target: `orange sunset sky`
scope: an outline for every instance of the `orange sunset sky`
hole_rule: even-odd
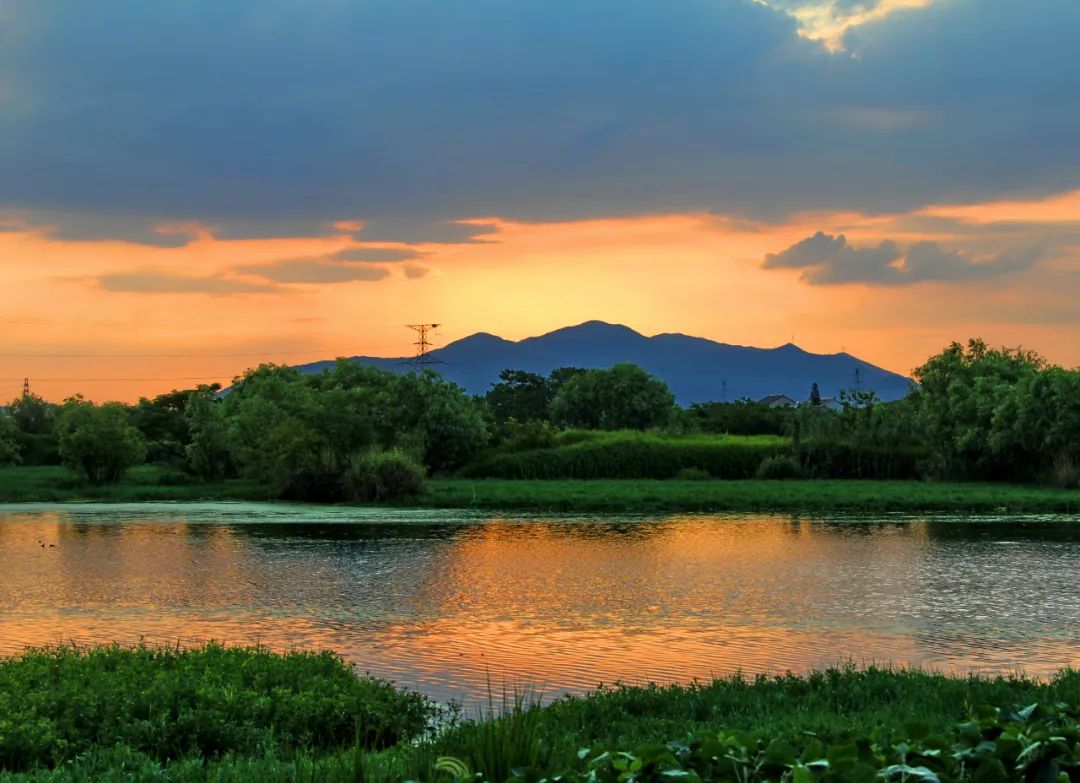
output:
[[[950,341],[980,335],[992,343],[1033,348],[1057,364],[1080,364],[1080,64],[1056,56],[1080,28],[1080,12],[1071,0],[881,0],[501,2],[266,2],[86,5],[13,0],[0,8],[0,400],[16,396],[25,376],[42,396],[124,400],[232,377],[258,362],[298,363],[342,355],[402,356],[412,352],[408,323],[441,322],[439,345],[481,330],[516,340],[591,319],[623,323],[646,334],[677,331],[731,343],[769,347],[792,340],[814,353],[842,351],[905,374]]]

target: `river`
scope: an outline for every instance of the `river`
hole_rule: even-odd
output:
[[[1064,518],[974,519],[935,517],[828,518],[757,514],[650,517],[506,517],[450,511],[390,511],[281,505],[220,503],[42,506],[0,506],[0,653],[12,653],[30,645],[109,642],[192,643],[208,640],[282,648],[330,648],[364,670],[441,699],[481,699],[488,689],[532,688],[547,696],[588,691],[599,684],[686,681],[734,672],[800,671],[846,662],[922,666],[953,672],[1020,672],[1039,677],[1080,661],[1080,524]]]

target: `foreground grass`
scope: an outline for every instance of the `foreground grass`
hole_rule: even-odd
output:
[[[837,669],[799,677],[732,677],[690,686],[617,687],[539,707],[523,697],[495,704],[475,719],[451,722],[438,736],[423,733],[431,705],[385,683],[355,677],[339,660],[327,655],[272,656],[264,651],[211,648],[186,652],[117,649],[37,652],[0,663],[0,768],[2,781],[151,780],[174,781],[259,781],[454,780],[441,766],[469,770],[461,779],[531,781],[561,775],[565,781],[626,781],[621,764],[639,765],[635,780],[702,780],[865,781],[894,778],[877,772],[901,757],[913,762],[918,747],[946,747],[919,757],[917,764],[951,764],[938,770],[938,780],[1077,780],[1080,733],[1074,718],[1053,705],[1080,705],[1080,673],[1065,672],[1044,683],[1013,677],[949,677],[916,671]],[[48,748],[33,759],[12,753],[12,737],[22,737]],[[1013,717],[1008,712],[1038,703],[1048,708]],[[958,746],[975,753],[956,770]],[[979,752],[995,761],[980,772]],[[1053,756],[1054,769],[1016,766],[1048,763]],[[832,767],[811,763],[827,756]],[[906,780],[932,780],[909,772]],[[1007,744],[1009,730],[1020,739]],[[998,705],[1006,712],[978,708]]]
[[[870,512],[1073,513],[1080,511],[1080,491],[1026,485],[852,480],[718,480],[696,481],[662,480],[630,480],[558,481],[441,479],[429,481],[428,492],[419,502],[428,507],[574,512],[675,512],[754,511]]]
[[[33,651],[0,661],[0,767],[15,770],[54,765],[100,748],[123,747],[158,763],[185,756],[212,757],[227,753],[250,755],[339,750],[357,743],[363,747],[385,747],[422,735],[435,711],[422,696],[401,691],[381,680],[357,677],[339,658],[327,653],[293,653],[279,656],[262,649],[227,648],[212,645],[196,649],[102,647],[84,650],[62,647]]]
[[[1080,491],[1027,485],[818,479],[812,480],[559,480],[453,479],[439,478],[427,481],[427,490],[423,496],[398,503],[403,506],[561,512],[606,512],[643,513],[731,511],[777,511],[838,512],[1075,513],[1080,511]],[[252,482],[237,480],[206,484],[173,471],[147,466],[131,470],[119,484],[98,487],[82,482],[61,467],[20,467],[0,469],[0,502],[60,502],[83,501],[120,502],[159,501],[272,501],[270,491]]]

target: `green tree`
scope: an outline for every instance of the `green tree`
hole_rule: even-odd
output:
[[[982,340],[972,339],[965,347],[955,342],[913,372],[919,386],[917,392],[919,420],[931,449],[936,473],[945,477],[989,479],[993,480],[1026,478],[1035,466],[1022,450],[1019,430],[1010,424],[1020,406],[1020,400],[1016,397],[1025,384],[1046,368],[1046,364],[1037,354],[1019,349],[991,349]]]
[[[462,388],[431,371],[421,373],[411,373],[397,378],[394,391],[394,398],[388,405],[391,420],[399,436],[397,444],[384,441],[385,448],[397,445],[418,450],[424,464],[430,471],[453,470],[462,466],[489,442],[490,436],[480,403],[469,397]]]
[[[553,420],[564,426],[606,430],[627,429],[645,429],[667,425],[675,409],[675,399],[666,383],[634,364],[619,364],[607,370],[588,370],[575,375],[563,384],[551,406]]]
[[[9,404],[8,413],[16,429],[16,439],[18,443],[22,463],[28,465],[54,465],[60,462],[57,439],[55,429],[56,407],[37,395],[29,394],[18,397]]]
[[[790,433],[792,416],[796,413],[796,409],[785,407],[772,407],[747,399],[734,402],[719,402],[695,403],[690,406],[688,413],[692,428],[708,433],[740,435],[784,435]]]
[[[20,446],[18,440],[19,431],[9,414],[0,414],[0,466],[20,463]]]
[[[233,474],[234,463],[229,424],[225,414],[224,404],[216,398],[216,387],[201,387],[190,394],[184,409],[186,426],[189,433],[189,443],[184,447],[189,469],[195,474],[209,481],[219,480]]]
[[[821,406],[822,402],[819,388],[817,383],[813,382],[810,394],[809,401],[812,406],[817,407]]]
[[[555,395],[555,388],[550,379],[538,374],[512,369],[504,369],[499,376],[499,382],[493,385],[483,398],[500,424],[512,419],[522,423],[545,420],[548,416],[548,409]]]
[[[117,482],[129,467],[141,463],[146,455],[145,442],[140,432],[131,424],[127,409],[120,403],[107,403],[99,406],[77,397],[66,401],[58,413],[57,426],[60,455],[64,464],[95,484]]]
[[[1080,482],[1080,371],[1069,371],[1055,366],[1023,380],[1015,395],[995,413],[993,442],[998,449],[1015,448],[1027,459],[1034,461],[1054,482],[1063,486],[1077,486]]]
[[[186,449],[191,439],[186,409],[193,390],[175,390],[150,399],[142,398],[130,410],[132,422],[142,433],[147,443],[148,451],[148,461],[153,462],[164,462],[177,461],[184,458]],[[220,390],[219,383],[204,388],[213,392]]]
[[[285,497],[309,500],[346,500],[351,494],[349,475],[361,456],[380,450],[397,450],[419,461],[432,470],[451,470],[463,464],[489,441],[484,407],[455,385],[432,373],[398,375],[342,359],[319,374],[302,374],[288,367],[261,366],[237,380],[224,401],[223,412],[236,464],[243,474],[274,487]]]

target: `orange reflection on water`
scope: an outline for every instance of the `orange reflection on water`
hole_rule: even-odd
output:
[[[802,671],[845,661],[927,665],[954,671],[1022,669],[1033,675],[1048,674],[1076,660],[1080,636],[1080,600],[1067,579],[1080,565],[1080,532],[1071,527],[896,520],[852,525],[768,515],[616,521],[412,519],[366,522],[354,510],[320,511],[320,524],[225,524],[210,512],[156,509],[117,518],[90,510],[0,517],[0,652],[72,639],[82,643],[112,641],[261,643],[275,649],[310,647],[336,650],[359,667],[441,697],[482,697],[489,683],[527,684],[553,693],[587,690],[601,683],[704,679],[729,672]]]

